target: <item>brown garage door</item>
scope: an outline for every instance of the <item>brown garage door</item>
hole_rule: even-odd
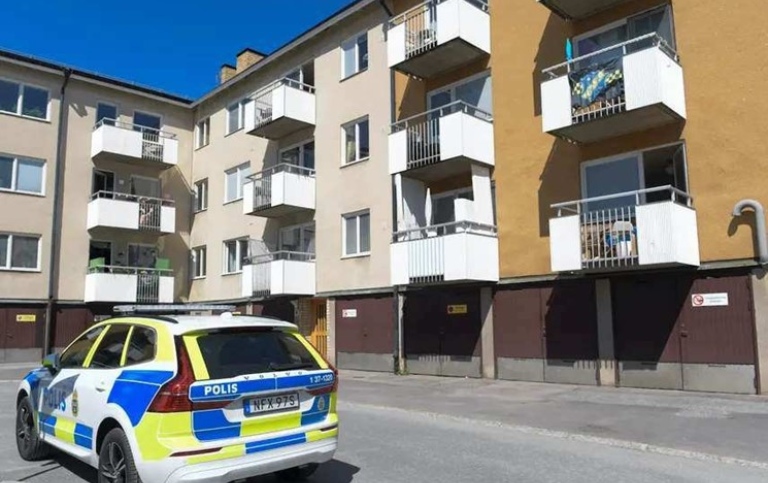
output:
[[[403,326],[405,350],[408,372],[419,374],[477,377],[481,376],[480,351],[480,335],[482,323],[480,316],[480,288],[442,288],[407,292],[403,310]]]
[[[0,309],[0,359],[4,362],[24,362],[39,360],[42,336],[45,312],[41,306],[7,306]]]
[[[560,281],[552,285],[521,288],[505,288],[497,291],[494,300],[494,335],[498,377],[505,379],[590,384],[596,384],[598,351],[594,283],[589,280],[577,281]]]
[[[386,295],[335,299],[335,334],[337,365],[341,368],[363,370],[392,372],[394,367],[394,335],[395,315],[392,296]]]

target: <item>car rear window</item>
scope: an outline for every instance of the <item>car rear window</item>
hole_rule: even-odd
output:
[[[252,331],[237,330],[214,332],[201,336],[197,339],[210,379],[230,378],[245,374],[254,374],[298,369],[315,370],[320,368],[317,362],[308,350],[294,335],[278,331]]]

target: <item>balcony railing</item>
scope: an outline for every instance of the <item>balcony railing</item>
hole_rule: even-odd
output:
[[[284,250],[279,250],[266,253],[261,253],[247,257],[244,262],[243,296],[267,297],[277,295],[313,295],[315,291],[315,253]],[[252,240],[250,250],[265,248],[263,242]]]
[[[94,133],[108,129],[114,129],[137,134],[128,136],[117,136],[117,139],[99,139],[99,146],[92,147],[92,157],[102,151],[106,151],[121,155],[138,158],[153,162],[172,164],[177,164],[178,151],[178,140],[175,134],[141,125],[103,117],[93,128]]]
[[[117,208],[113,210],[106,206],[101,208],[104,212],[94,213],[89,216],[89,228],[96,226],[103,226],[122,227],[150,231],[156,231],[173,232],[175,227],[175,201],[170,199],[164,199],[147,196],[106,191],[102,190],[91,195],[92,202],[99,200],[110,200],[131,203],[128,211]]]
[[[487,0],[428,0],[396,16],[388,24],[389,37],[388,44],[390,66],[421,77],[428,77],[444,70],[450,70],[471,61],[483,53],[490,53],[490,38],[489,5]],[[464,44],[457,45],[452,49],[445,49],[444,56],[419,62],[416,58],[431,51],[440,50],[440,46],[459,39],[464,40]]]
[[[568,245],[577,245],[581,269],[614,269],[646,264],[667,257],[669,263],[686,263],[677,259],[679,252],[686,252],[680,260],[690,259],[686,256],[695,251],[698,260],[698,249],[692,198],[685,192],[668,185],[596,197],[551,205],[557,212],[557,218],[568,224],[573,220],[573,227],[551,224],[550,240],[553,245],[553,257],[558,259],[561,254],[572,249]],[[645,249],[657,251],[661,254],[643,253]],[[691,247],[691,240],[696,241],[696,247]],[[553,265],[559,262],[553,259]],[[694,217],[691,225],[690,216]]]
[[[650,33],[567,61],[543,70],[542,97],[543,124],[545,132],[556,132],[580,142],[594,141],[610,135],[618,135],[634,130],[641,130],[668,121],[669,116],[685,118],[685,101],[682,72],[677,52],[658,33]],[[640,121],[653,123],[650,126],[630,120],[613,134],[611,129],[595,128],[596,132],[581,131],[575,126],[661,103],[668,106],[670,113],[660,113],[659,118],[649,117]]]
[[[155,303],[168,303],[173,301],[173,270],[143,267],[134,267],[102,265],[88,267],[86,285],[86,301],[124,302]]]
[[[277,174],[283,173],[298,176],[313,178],[315,177],[315,170],[308,168],[287,163],[281,163],[248,177],[253,182],[253,205],[251,211],[258,211],[270,208],[275,204],[286,204],[286,200],[290,200],[290,194],[285,192],[288,187],[284,185],[280,191],[281,195],[279,201],[273,197],[273,181]]]

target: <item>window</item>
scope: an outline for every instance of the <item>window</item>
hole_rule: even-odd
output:
[[[343,164],[349,164],[367,159],[370,155],[369,138],[369,122],[367,117],[364,119],[350,123],[342,127],[343,135],[342,147],[344,154]]]
[[[5,155],[0,155],[0,190],[5,190],[22,193],[44,194],[45,161],[40,160],[14,157]]]
[[[433,91],[428,94],[428,109],[433,110],[445,106],[454,102],[461,101],[471,106],[474,106],[487,113],[492,114],[493,110],[492,101],[492,79],[490,74],[486,73],[468,78],[450,86]]]
[[[207,250],[206,246],[202,246],[193,248],[192,252],[193,272],[193,278],[202,278],[206,277],[207,271]]]
[[[236,240],[224,241],[224,274],[230,274],[239,273],[242,271],[243,261],[248,255],[248,239],[240,239]]]
[[[367,32],[349,40],[342,43],[342,80],[368,68],[368,45]]]
[[[60,366],[62,369],[73,368],[78,368],[82,367],[93,345],[105,328],[104,326],[100,326],[87,331],[71,344],[63,353],[60,358]]]
[[[370,253],[370,213],[367,211],[359,213],[344,215],[343,220],[344,256],[362,255]]]
[[[303,144],[286,149],[280,152],[280,162],[310,169],[315,169],[315,148],[314,141],[310,141]]]
[[[208,179],[204,179],[195,183],[195,212],[205,211],[208,207]]]
[[[280,250],[301,253],[308,253],[313,254],[315,250],[315,226],[313,222],[307,224],[281,228],[279,235],[279,242]]]
[[[225,172],[225,198],[224,202],[226,203],[242,199],[243,195],[243,185],[248,182],[248,177],[251,173],[251,168],[249,163],[245,163],[241,165],[226,171]]]
[[[244,99],[227,106],[227,122],[226,133],[231,134],[243,128],[245,123],[245,109],[247,105],[252,100],[248,99]]]
[[[239,376],[243,374],[257,374],[285,370],[298,369],[319,370],[317,362],[302,343],[296,338],[301,336],[279,331],[265,331],[250,329],[225,329],[202,335],[196,339],[210,379],[225,379]]]
[[[115,185],[114,173],[105,171],[95,170],[93,171],[92,188],[92,192],[93,194],[101,192],[108,193],[114,193],[114,183]]]
[[[6,80],[0,80],[0,112],[4,112],[34,118],[48,120],[48,115],[49,93],[47,90]]]
[[[0,269],[35,271],[40,269],[39,263],[40,237],[35,236],[8,234],[0,234]]]
[[[196,148],[201,148],[208,145],[210,141],[210,118],[206,118],[205,120],[198,122],[196,129]]]
[[[143,127],[148,128],[152,130],[159,131],[161,130],[162,121],[160,116],[144,113],[139,111],[135,111],[133,121],[134,125]]]
[[[125,366],[148,362],[154,359],[156,351],[156,344],[157,336],[153,328],[134,326],[130,336],[130,339],[126,353]]]
[[[456,221],[455,204],[455,200],[460,199],[473,200],[473,192],[471,188],[467,188],[449,192],[437,194],[432,197],[432,219],[430,224],[435,225],[440,225],[448,223],[452,223]]]
[[[109,326],[106,333],[101,340],[88,367],[98,369],[112,369],[120,367],[122,355],[130,329],[130,326],[126,324],[115,324]]]
[[[96,118],[96,124],[102,123],[103,125],[107,125],[114,126],[116,120],[118,116],[117,109],[115,105],[104,103],[98,103],[97,107]]]

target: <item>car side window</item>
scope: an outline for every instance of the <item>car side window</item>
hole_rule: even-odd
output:
[[[63,352],[60,358],[60,366],[62,369],[71,368],[81,368],[83,365],[93,345],[105,328],[104,326],[99,326],[84,333]]]
[[[135,326],[130,338],[129,344],[126,357],[125,365],[130,365],[142,363],[150,361],[155,357],[157,338],[156,332],[153,329],[146,327]]]
[[[90,363],[89,368],[96,369],[110,369],[120,367],[122,355],[131,326],[126,324],[116,324],[110,326],[106,333],[99,344]]]

